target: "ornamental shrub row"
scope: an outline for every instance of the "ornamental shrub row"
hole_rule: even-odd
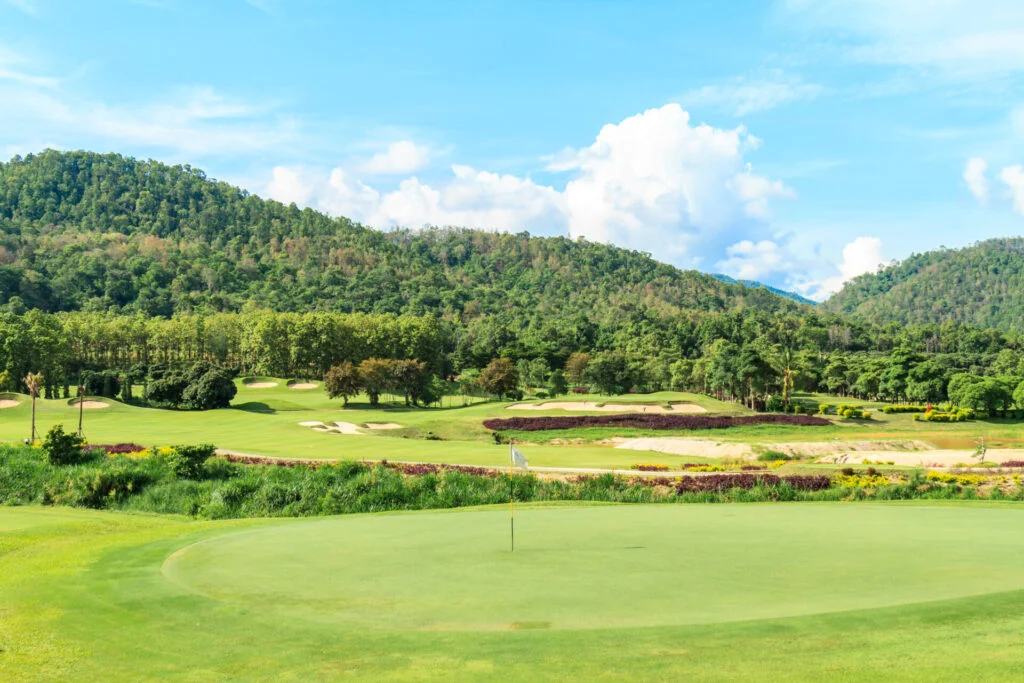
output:
[[[693,430],[718,429],[765,424],[803,426],[826,426],[831,424],[828,420],[815,416],[779,414],[766,414],[732,417],[631,413],[627,414],[498,418],[485,420],[483,424],[486,428],[497,431],[507,430],[528,431],[561,430],[589,427],[615,427],[660,430]]]
[[[882,412],[886,414],[913,413],[923,413],[931,409],[931,406],[904,404],[894,404],[890,405],[887,405],[882,408]]]

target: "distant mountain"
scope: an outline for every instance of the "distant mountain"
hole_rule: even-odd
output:
[[[775,294],[792,300],[802,304],[817,305],[817,302],[790,291],[780,289],[754,280],[736,279],[724,274],[716,273],[711,276],[723,282],[734,284],[738,284],[750,288],[763,288]]]
[[[619,328],[649,315],[667,321],[683,312],[761,311],[769,313],[799,310],[793,302],[769,291],[723,282],[697,271],[683,271],[652,259],[649,254],[586,241],[454,228],[381,232],[348,220],[259,198],[189,166],[173,166],[111,154],[48,151],[0,164],[0,303],[53,311],[72,310],[113,311],[163,316],[192,311],[235,311],[250,306],[280,310],[435,314],[463,321],[493,315],[521,326],[531,322],[536,328],[571,320]]]
[[[844,288],[823,304],[824,310],[849,315],[866,322],[937,323],[953,321],[1008,331],[1024,331],[1024,237],[985,240],[962,249],[942,249],[913,255],[903,261],[881,269],[878,273],[861,275],[846,284]]]

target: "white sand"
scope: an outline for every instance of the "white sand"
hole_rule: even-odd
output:
[[[301,390],[306,390],[318,388],[318,384],[309,382],[304,383],[295,383],[288,385],[288,389]],[[253,384],[248,386],[254,386]]]
[[[0,409],[12,408],[19,405],[19,401],[15,400],[7,399],[2,399],[0,402]]]
[[[822,458],[822,462],[841,464],[861,464],[865,461],[882,462],[892,462],[897,465],[931,467],[951,467],[958,464],[970,466],[980,462],[974,455],[974,451],[966,450],[930,450],[919,452],[905,452],[865,451],[854,453],[843,453]],[[989,449],[983,458],[987,462],[1001,463],[1012,460],[1024,460],[1024,449]]]
[[[356,425],[352,423],[338,421],[334,423],[336,431],[343,434],[358,435],[362,434]]]
[[[652,451],[676,455],[729,459],[756,459],[758,455],[766,450],[778,451],[792,456],[819,457],[838,457],[855,452],[863,459],[893,461],[898,454],[930,461],[931,454],[937,452],[926,442],[911,440],[881,441],[849,441],[770,443],[756,444],[732,442],[718,442],[706,439],[677,437],[647,437],[623,440],[615,446],[620,449]],[[966,462],[962,459],[957,462]]]
[[[625,413],[629,412],[659,414],[684,414],[705,413],[706,411],[703,407],[688,403],[672,403],[669,409],[659,404],[642,404],[608,403],[601,405],[593,401],[567,402],[547,402],[539,404],[533,404],[521,403],[508,406],[508,410],[531,410],[536,411],[559,410],[581,412],[591,411]]]
[[[377,430],[385,430],[400,429],[404,426],[396,423],[366,423],[366,427],[370,429]]]
[[[80,403],[83,409],[101,409],[108,408],[110,404],[100,401],[90,400],[86,400]],[[76,401],[71,404],[74,408],[78,408],[80,402]]]
[[[257,389],[270,388],[277,386],[278,382],[247,382],[243,384],[247,388]]]
[[[312,428],[315,431],[321,432],[338,433],[352,435],[361,435],[363,434],[355,424],[348,422],[335,422],[331,424],[326,424],[319,421],[306,421],[298,423],[300,426]]]

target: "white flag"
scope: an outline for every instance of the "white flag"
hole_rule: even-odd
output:
[[[519,467],[525,471],[528,471],[528,463],[526,457],[513,446],[510,446],[511,452],[511,460],[512,464]]]

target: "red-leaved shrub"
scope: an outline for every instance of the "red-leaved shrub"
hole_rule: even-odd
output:
[[[829,420],[814,416],[783,414],[765,414],[736,417],[631,413],[604,415],[528,417],[498,418],[485,420],[483,424],[486,428],[497,431],[507,430],[528,431],[561,430],[584,427],[618,427],[659,430],[692,430],[715,429],[764,424],[806,426],[827,426],[832,424]]]

